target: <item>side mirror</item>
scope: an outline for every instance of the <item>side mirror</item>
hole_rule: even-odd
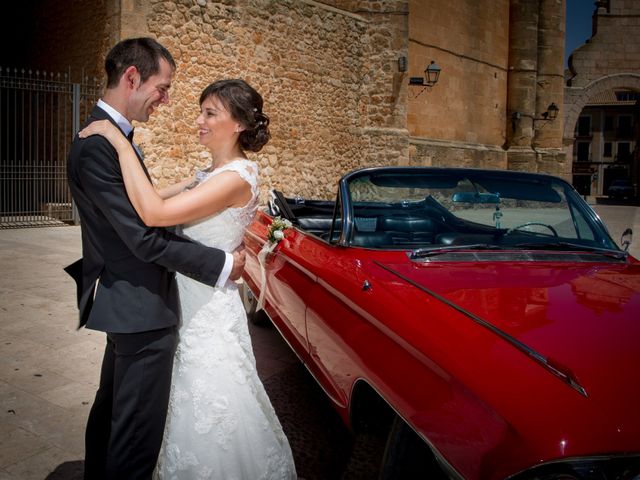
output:
[[[628,228],[622,233],[621,238],[621,246],[623,247],[624,251],[628,251],[628,249],[632,241],[632,239],[633,233],[631,228]]]

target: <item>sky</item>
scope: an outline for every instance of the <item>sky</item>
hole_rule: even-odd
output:
[[[590,38],[592,29],[592,15],[595,9],[594,0],[566,0],[566,27],[565,50],[565,69],[567,66],[567,60],[570,54],[578,47],[584,44],[587,39]]]

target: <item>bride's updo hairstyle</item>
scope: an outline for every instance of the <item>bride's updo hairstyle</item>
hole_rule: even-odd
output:
[[[262,112],[263,100],[260,94],[243,80],[239,79],[218,80],[205,88],[200,97],[200,105],[211,96],[216,96],[235,120],[242,124],[245,129],[239,134],[239,142],[242,149],[258,153],[270,139],[269,124],[269,117]]]

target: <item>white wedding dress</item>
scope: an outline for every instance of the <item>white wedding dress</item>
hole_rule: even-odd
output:
[[[177,274],[182,317],[179,341],[174,362],[171,395],[162,449],[156,471],[157,478],[164,480],[255,480],[296,479],[296,474],[291,449],[257,372],[244,308],[236,284],[229,280],[223,288],[213,288],[179,274]],[[208,173],[199,172],[198,179],[201,183],[224,171],[235,171],[251,186],[252,199],[245,207],[228,209],[205,219],[183,226],[182,234],[201,243],[230,252],[240,245],[245,230],[254,216],[258,205],[257,166],[251,161],[238,159]]]

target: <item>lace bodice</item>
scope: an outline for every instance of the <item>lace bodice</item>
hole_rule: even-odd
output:
[[[211,171],[202,170],[196,173],[197,184],[194,188],[223,172],[230,171],[236,172],[250,185],[252,194],[251,198],[245,206],[237,208],[228,208],[209,217],[183,225],[180,229],[183,235],[211,247],[215,247],[230,252],[234,250],[241,244],[244,232],[252,220],[257,210],[259,198],[258,181],[258,168],[255,162],[245,159],[237,159]]]

